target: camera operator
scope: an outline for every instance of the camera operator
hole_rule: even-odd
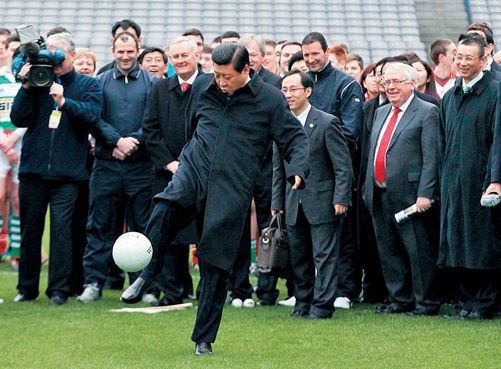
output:
[[[54,66],[55,82],[48,88],[30,86],[30,82],[24,82],[13,103],[11,118],[14,125],[28,128],[23,140],[23,147],[19,174],[20,180],[21,252],[19,267],[18,295],[14,298],[15,302],[35,300],[39,293],[40,257],[41,242],[47,208],[50,203],[51,230],[48,286],[46,293],[52,304],[59,305],[66,303],[70,290],[70,278],[72,258],[71,221],[79,183],[87,179],[86,158],[88,142],[88,134],[99,120],[102,106],[102,92],[96,79],[75,73],[73,66],[75,46],[69,33],[52,34],[47,40],[47,49],[54,52],[58,47],[64,51],[65,58],[61,64]],[[27,78],[31,67],[29,63],[21,68],[19,75]]]

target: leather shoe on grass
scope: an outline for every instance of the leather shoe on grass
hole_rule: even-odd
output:
[[[309,316],[308,312],[304,312],[296,310],[292,312],[290,316],[296,318],[307,318]]]
[[[376,313],[381,314],[394,314],[405,313],[409,311],[409,309],[406,309],[395,304],[391,303],[392,304],[386,304],[378,305],[376,308]]]
[[[332,318],[332,316],[321,316],[313,313],[309,313],[305,318],[305,319],[310,320],[324,320]]]
[[[194,354],[198,356],[205,355],[212,355],[212,352],[211,343],[201,342],[197,343],[196,342],[195,350]]]
[[[128,304],[134,304],[140,302],[144,293],[149,287],[150,283],[147,283],[147,281],[140,277],[135,280],[133,284],[128,287],[121,295],[121,301]]]
[[[63,305],[67,303],[67,299],[68,298],[57,295],[53,295],[49,300],[52,305],[56,305],[58,306]]]
[[[443,315],[443,318],[447,319],[456,320],[462,320],[471,313],[470,312],[470,311],[463,309],[458,312],[454,314],[449,314]]]
[[[430,309],[416,308],[416,309],[406,312],[405,314],[409,316],[435,316],[439,314],[439,310],[437,309]]]

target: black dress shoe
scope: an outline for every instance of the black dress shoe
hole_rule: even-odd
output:
[[[458,320],[462,320],[471,313],[470,312],[470,311],[463,309],[458,312],[454,314],[450,315],[450,314],[443,315],[443,318],[447,319]]]
[[[405,313],[409,311],[409,309],[404,308],[398,305],[392,303],[385,305],[384,304],[376,306],[376,313],[381,314],[394,314]]]
[[[434,316],[438,315],[439,311],[439,309],[431,309],[417,308],[413,310],[405,313],[405,314],[409,316]]]
[[[307,318],[309,314],[307,312],[303,312],[298,310],[296,310],[292,312],[290,316],[296,318]]]
[[[201,342],[200,343],[196,343],[195,350],[194,354],[198,356],[203,355],[212,355],[212,352],[211,343]]]
[[[160,298],[158,305],[161,306],[165,306],[181,304],[183,303],[183,300],[177,301],[178,302],[169,299],[168,297],[164,296],[161,300]]]
[[[133,284],[128,287],[121,295],[121,301],[128,304],[134,304],[140,302],[145,291],[149,288],[151,283],[147,283],[147,281],[140,277],[138,277]]]
[[[467,320],[475,321],[484,320],[488,320],[493,319],[493,314],[487,314],[481,313],[475,310],[473,310],[467,315],[462,319]]]
[[[63,305],[67,303],[67,299],[68,298],[57,295],[53,295],[49,300],[51,304],[56,305],[58,306]]]
[[[308,320],[322,320],[329,319],[333,316],[321,316],[313,313],[309,313],[305,318]]]

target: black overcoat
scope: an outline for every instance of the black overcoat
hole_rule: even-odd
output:
[[[501,269],[501,226],[500,209],[485,208],[480,205],[481,194],[491,182],[491,153],[494,134],[496,108],[499,85],[490,72],[484,72],[483,78],[474,85],[471,93],[464,94],[462,90],[462,79],[458,78],[454,87],[446,93],[442,101],[440,118],[439,143],[441,147],[440,181],[441,203],[441,232],[438,264],[442,266],[475,269]]]
[[[197,214],[203,213],[203,225],[197,255],[203,261],[228,271],[232,269],[236,256],[255,185],[266,150],[271,139],[277,144],[283,159],[290,163],[287,175],[290,182],[295,174],[305,178],[309,172],[308,159],[308,139],[302,127],[289,111],[285,99],[279,90],[265,83],[255,75],[249,83],[235,92],[233,96],[229,97],[222,93],[215,83],[212,75],[204,75],[197,79],[193,85],[192,97],[187,110],[188,125],[196,128],[191,139],[181,153],[179,167],[165,191],[156,196]]]

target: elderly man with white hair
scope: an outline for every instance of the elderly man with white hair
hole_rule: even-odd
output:
[[[437,107],[420,99],[414,95],[416,72],[411,66],[401,63],[393,63],[385,69],[383,80],[386,94],[390,103],[376,110],[371,137],[368,166],[363,195],[366,204],[372,215],[385,283],[389,293],[390,304],[378,306],[376,313],[401,313],[406,312],[411,315],[437,315],[440,307],[434,286],[437,251],[437,237],[438,225],[434,213],[433,200],[438,196],[437,146],[439,111]],[[404,222],[398,224],[395,214],[412,206],[417,213]]]

